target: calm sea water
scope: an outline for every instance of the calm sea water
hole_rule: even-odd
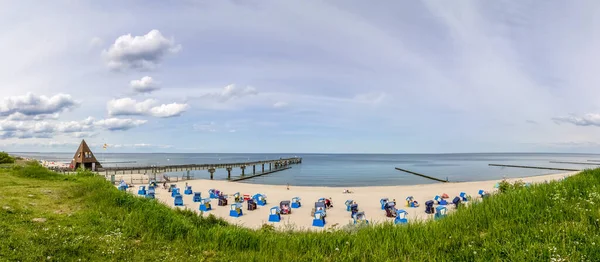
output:
[[[287,170],[243,181],[249,183],[308,186],[338,186],[342,187],[388,185],[407,185],[436,183],[430,180],[395,170],[396,167],[452,181],[475,181],[558,173],[562,171],[492,167],[487,165],[491,163],[580,169],[596,167],[592,165],[562,164],[550,163],[550,161],[596,163],[587,160],[600,160],[600,155],[594,154],[513,153],[449,154],[235,154],[143,153],[120,154],[115,153],[99,153],[95,156],[106,166],[131,166],[227,163],[274,159],[297,156],[303,158],[303,163]],[[22,156],[54,161],[68,162],[73,158],[73,153],[14,153]],[[209,178],[209,173],[205,170],[190,172],[195,178]],[[215,179],[226,179],[227,174],[226,170],[218,170],[215,174]],[[241,170],[235,168],[231,175],[241,175]],[[247,168],[246,173],[251,173],[253,169]],[[178,172],[173,175],[183,175],[185,172]],[[260,171],[259,165],[256,172]]]

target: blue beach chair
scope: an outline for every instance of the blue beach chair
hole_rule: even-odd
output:
[[[146,193],[146,190],[145,186],[140,186],[138,190],[138,195],[146,195],[147,191]]]
[[[325,218],[325,214],[324,212],[319,210],[314,213],[314,216],[312,226],[319,227],[324,227],[326,223]]]
[[[436,195],[434,199],[439,205],[446,205],[448,204],[447,201],[438,195]]]
[[[148,192],[145,196],[145,198],[151,199],[155,199],[155,193],[153,192]]]
[[[381,209],[384,210],[385,210],[385,208],[386,204],[390,201],[389,200],[388,198],[382,198],[381,200],[380,198]]]
[[[230,214],[231,217],[239,217],[243,215],[242,208],[242,204],[240,203],[235,203],[231,205]]]
[[[194,192],[193,198],[193,202],[201,202],[202,197],[201,196],[201,192]]]
[[[300,208],[301,206],[301,198],[299,197],[293,197],[291,201],[291,207],[294,208]]]
[[[174,199],[174,205],[177,206],[183,206],[183,200],[181,195],[179,194],[175,196]]]
[[[460,196],[461,200],[464,202],[468,202],[468,198],[466,193],[465,192],[461,192],[459,196]]]
[[[210,205],[211,199],[209,198],[205,198],[200,200],[199,210],[202,211],[206,212],[212,210],[211,203]]]
[[[447,216],[447,208],[444,206],[439,206],[437,207],[436,208],[436,212],[434,218],[435,220],[440,219]]]
[[[171,192],[171,196],[173,197],[177,197],[175,196],[180,195],[179,188],[173,188]]]
[[[345,203],[347,211],[351,211],[351,205],[352,205],[354,201],[352,200],[346,200]]]
[[[404,224],[408,223],[408,219],[407,217],[408,213],[404,210],[403,209],[401,210],[396,210],[396,216],[394,220],[394,224]]]
[[[272,222],[280,222],[281,220],[281,216],[279,207],[272,207],[270,210],[269,220],[267,221]]]
[[[254,199],[257,205],[263,206],[267,204],[266,196],[262,194],[256,194],[251,198]]]
[[[189,195],[193,194],[192,188],[191,186],[187,186],[184,192],[185,195]]]

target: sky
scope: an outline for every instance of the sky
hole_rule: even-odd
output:
[[[235,1],[165,0],[94,1],[88,0],[0,1],[0,150],[12,152],[74,152],[82,138],[96,151],[108,144],[107,152],[370,153],[557,152],[600,153],[600,48],[599,1],[481,1],[396,1],[320,0],[294,1],[258,0]]]

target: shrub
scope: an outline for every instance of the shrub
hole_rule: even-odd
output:
[[[8,154],[9,153],[4,152],[0,152],[0,164],[11,164],[15,162],[15,159]]]

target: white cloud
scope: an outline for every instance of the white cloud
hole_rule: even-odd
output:
[[[115,118],[105,119],[97,121],[90,117],[81,121],[70,121],[66,122],[54,121],[40,121],[36,122],[30,121],[14,121],[5,119],[0,121],[0,138],[18,138],[22,139],[27,138],[51,138],[57,135],[66,134],[79,138],[86,137],[94,137],[98,128],[110,131],[127,130],[145,124],[146,120],[123,119]]]
[[[119,118],[108,118],[110,119],[105,119],[99,120],[94,122],[94,125],[105,129],[111,131],[123,131],[128,130],[141,125],[146,124],[147,120],[124,119]]]
[[[14,113],[10,115],[6,118],[7,120],[20,121],[35,120],[33,121],[46,120],[55,120],[59,118],[60,114],[59,113],[49,114],[31,115],[27,115],[17,112],[19,113]]]
[[[138,80],[134,80],[130,81],[130,85],[136,93],[150,93],[159,89],[160,89],[158,84],[152,77],[148,76],[145,76]]]
[[[108,67],[112,69],[121,70],[129,69],[146,70],[155,68],[162,60],[165,55],[171,53],[176,53],[181,49],[181,45],[176,44],[174,40],[165,38],[159,30],[152,30],[144,36],[132,36],[131,34],[123,35],[117,38],[114,43],[109,49],[104,51],[104,55],[108,61]]]
[[[158,101],[154,99],[149,99],[139,102],[130,98],[122,98],[120,99],[116,99],[110,100],[107,104],[108,113],[112,116],[127,115],[144,115],[165,118],[179,116],[190,107],[186,104],[173,103],[157,105]]]
[[[234,84],[231,84],[224,87],[221,91],[206,94],[202,97],[214,98],[222,102],[225,102],[234,99],[248,96],[257,95],[258,91],[254,87],[250,86],[243,88],[238,87]]]
[[[288,106],[288,104],[289,103],[285,102],[279,101],[281,102],[277,102],[274,104],[273,105],[274,108],[283,108]]]
[[[573,124],[579,126],[600,126],[600,114],[597,114],[589,113],[579,117],[574,115],[557,117],[552,118],[555,122],[559,124],[562,123],[568,123]]]
[[[32,93],[28,93],[23,96],[17,96],[7,97],[0,101],[0,116],[9,116],[14,114],[13,118],[18,118],[22,119],[27,117],[42,119],[49,116],[51,118],[57,114],[77,106],[78,104],[70,95],[64,94],[59,94],[49,97],[42,95],[36,95]]]

